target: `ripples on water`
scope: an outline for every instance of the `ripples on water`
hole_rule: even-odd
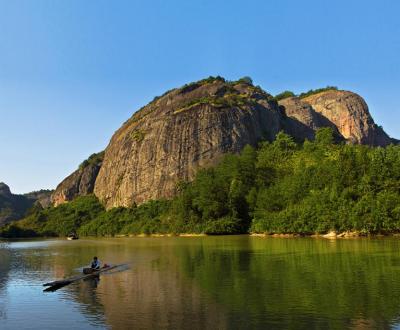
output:
[[[276,239],[242,236],[219,237],[105,239],[68,241],[52,240],[0,243],[0,329],[206,329],[313,329],[353,329],[398,328],[400,312],[400,263],[398,239],[319,240],[315,239]],[[129,269],[102,275],[99,281],[94,279],[73,284],[52,293],[43,293],[42,283],[77,274],[96,254],[104,262],[115,264],[129,262]]]

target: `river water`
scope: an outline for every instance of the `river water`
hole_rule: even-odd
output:
[[[377,239],[331,240],[304,238],[268,238],[244,236],[221,236],[217,237],[188,237],[81,239],[76,241],[46,240],[0,242],[0,329],[230,329],[355,329],[400,328],[400,239],[393,238]],[[42,283],[77,274],[95,255],[107,263],[129,263],[129,269],[101,276],[100,280],[90,280],[72,284],[54,292],[43,292]]]

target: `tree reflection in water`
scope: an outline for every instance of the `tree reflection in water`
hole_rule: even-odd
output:
[[[59,324],[63,322],[71,328],[78,329],[97,328],[174,328],[209,329],[250,328],[294,328],[298,329],[321,328],[387,328],[396,326],[400,316],[398,305],[400,293],[400,258],[398,254],[400,243],[398,239],[372,239],[338,240],[260,238],[245,236],[226,236],[221,237],[175,238],[147,238],[80,240],[76,242],[59,241],[52,243],[45,241],[32,245],[20,243],[10,259],[9,249],[1,249],[0,280],[0,310],[16,317],[27,325],[38,328],[42,324]],[[87,264],[95,254],[104,262],[117,264],[128,262],[132,265],[128,270],[73,284],[48,295],[42,293],[41,283],[81,272],[81,267]],[[11,296],[8,303],[3,301],[6,288]],[[23,302],[24,310],[14,302]],[[0,329],[5,324],[0,317]],[[18,296],[23,292],[26,296]]]
[[[7,316],[6,312],[7,302],[6,287],[8,279],[11,266],[11,259],[10,252],[7,242],[0,241],[0,319],[5,319]]]

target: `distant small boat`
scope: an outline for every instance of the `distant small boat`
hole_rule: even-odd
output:
[[[79,238],[77,235],[78,234],[71,234],[67,236],[67,240],[75,240]]]

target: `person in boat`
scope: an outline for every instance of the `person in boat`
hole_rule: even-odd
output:
[[[98,256],[94,256],[92,261],[91,264],[91,268],[97,270],[99,270],[101,266],[101,264],[97,257]]]

